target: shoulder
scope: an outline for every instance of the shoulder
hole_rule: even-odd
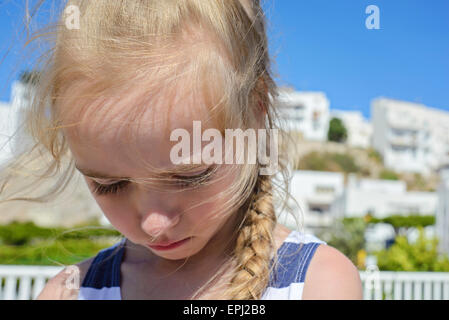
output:
[[[90,266],[95,257],[92,257],[76,264],[72,265],[66,267],[53,277],[49,279],[44,288],[38,296],[36,300],[76,300],[78,297],[79,289]]]
[[[335,300],[345,299],[356,300],[363,298],[362,289],[362,284],[358,270],[354,264],[345,255],[335,248],[326,244],[321,244],[317,248],[308,268],[305,281],[303,293],[303,299],[322,300],[328,299]]]

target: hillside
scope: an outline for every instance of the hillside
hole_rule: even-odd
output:
[[[305,170],[311,170],[341,172],[347,173],[352,172],[357,174],[361,177],[379,179],[404,180],[407,184],[407,190],[412,191],[435,191],[439,183],[439,177],[435,172],[427,177],[423,177],[422,175],[413,173],[400,173],[386,169],[383,165],[381,157],[375,150],[352,147],[344,144],[333,142],[317,142],[298,140],[296,162],[296,169]]]

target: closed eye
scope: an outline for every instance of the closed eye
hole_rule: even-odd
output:
[[[203,182],[209,181],[211,179],[214,168],[214,166],[211,166],[199,174],[191,175],[173,175],[175,186],[182,187],[193,187],[198,185]],[[93,187],[93,193],[100,196],[103,195],[114,195],[119,193],[125,191],[131,182],[126,180],[119,181],[115,183],[111,184],[101,184],[97,182],[92,180],[91,182]]]
[[[92,181],[92,184],[94,188],[93,192],[98,195],[115,194],[119,193],[119,192],[124,190],[128,185],[131,182],[124,180],[120,181],[113,184],[108,184],[106,185],[98,183],[99,182]]]
[[[207,181],[211,179],[214,167],[215,166],[211,166],[202,172],[198,174],[185,176],[181,175],[174,175],[173,177],[175,180],[176,185],[181,186],[194,186],[202,182],[203,182]]]

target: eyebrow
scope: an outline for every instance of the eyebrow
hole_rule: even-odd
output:
[[[88,177],[102,179],[119,180],[124,179],[128,179],[128,177],[121,177],[113,176],[106,174],[94,171],[95,170],[86,169],[78,167],[80,166],[75,165],[76,169],[82,173],[84,175]]]
[[[119,180],[130,179],[130,177],[123,177],[113,176],[93,170],[82,168],[75,164],[75,168],[85,176],[92,178],[102,179],[115,180]],[[177,165],[175,169],[168,169],[163,173],[159,174],[162,176],[168,176],[168,177],[188,171],[193,169],[204,168],[203,164],[181,164]],[[211,166],[206,167],[210,168]]]

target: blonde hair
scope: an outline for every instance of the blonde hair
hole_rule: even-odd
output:
[[[11,162],[2,172],[1,192],[6,192],[8,184],[18,172],[34,170],[32,174],[36,178],[22,194],[44,179],[56,175],[61,176],[54,188],[46,194],[35,197],[16,196],[20,191],[11,192],[5,200],[47,201],[55,197],[64,189],[74,172],[74,166],[62,127],[66,110],[80,115],[80,122],[89,115],[84,103],[95,98],[96,112],[102,112],[102,96],[126,94],[139,82],[140,106],[144,105],[146,96],[173,92],[181,82],[188,83],[192,92],[209,106],[222,131],[227,128],[254,128],[261,124],[260,115],[265,114],[262,125],[264,129],[278,129],[281,136],[278,164],[279,170],[277,176],[259,175],[260,163],[243,165],[237,181],[226,192],[233,196],[225,210],[237,212],[239,224],[235,231],[235,246],[231,260],[234,269],[223,299],[260,299],[269,281],[270,272],[277,263],[269,264],[272,258],[277,261],[273,234],[277,221],[276,210],[291,210],[288,200],[293,199],[288,191],[289,169],[289,152],[295,148],[289,142],[289,136],[282,129],[282,120],[274,102],[277,96],[277,89],[272,73],[267,41],[265,16],[258,0],[119,0],[70,0],[63,6],[63,10],[74,4],[81,12],[80,29],[66,28],[64,13],[60,15],[54,30],[50,27],[39,34],[31,36],[31,40],[47,38],[51,48],[42,56],[43,65],[27,116],[27,129],[34,139],[34,146]],[[146,111],[148,107],[137,107],[128,114],[130,125]],[[195,296],[221,274],[221,270],[196,292]],[[58,106],[63,102],[77,107],[62,111]],[[44,172],[38,174],[36,168],[38,163],[44,163]],[[77,89],[81,94],[66,94]],[[30,153],[35,155],[32,163],[29,158]]]

